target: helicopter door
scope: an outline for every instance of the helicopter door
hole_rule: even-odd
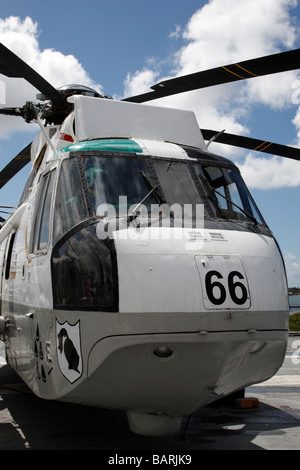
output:
[[[12,260],[13,250],[16,234],[15,230],[8,235],[8,236],[2,243],[0,247],[2,263],[1,264],[1,315],[6,318],[11,316],[14,312],[14,283],[16,271],[11,269],[12,267]]]
[[[3,281],[5,269],[6,257],[6,249],[8,240],[6,237],[0,245],[0,292],[1,303],[0,304],[0,313],[2,316],[2,310],[3,310],[2,306],[3,300]]]
[[[10,279],[15,279],[15,271],[11,271],[11,266],[13,249],[16,233],[17,232],[13,232],[4,243],[4,245],[6,241],[6,246],[4,250],[3,257],[2,273],[1,282],[1,289],[2,309],[3,307],[3,301],[7,301],[7,310],[10,301],[12,300],[11,297]],[[7,313],[9,312],[4,312]]]
[[[42,190],[40,194],[40,204],[39,204],[35,219],[34,231],[32,243],[32,252],[36,254],[42,254],[46,252],[48,247],[49,237],[50,219],[51,203],[53,191],[55,176],[55,170],[52,171],[43,176],[42,186]]]
[[[8,248],[5,266],[5,272],[4,270],[5,276],[5,280],[9,280],[11,276],[10,269],[11,267],[12,255],[14,243],[16,233],[14,231],[11,235]],[[13,276],[16,273],[12,273]]]

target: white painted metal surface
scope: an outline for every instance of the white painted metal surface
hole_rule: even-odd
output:
[[[206,148],[200,129],[193,112],[160,107],[108,100],[95,99],[84,96],[75,96],[69,99],[69,100],[75,103],[75,118],[76,134],[78,141],[93,139],[101,137],[105,138],[118,137],[145,139],[183,144],[198,147],[202,149]]]

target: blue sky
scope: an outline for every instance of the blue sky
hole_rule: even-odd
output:
[[[2,3],[0,10],[0,41],[19,55],[55,86],[71,83],[81,83],[93,86],[116,98],[147,91],[151,85],[165,78],[300,47],[300,8],[295,0],[165,0],[105,0],[78,2],[66,0],[47,2],[12,0]],[[162,100],[157,104],[194,110],[201,128],[221,129],[279,143],[300,146],[300,115],[298,99],[300,95],[300,71],[229,85],[225,85]],[[300,162],[294,162],[214,144],[210,149],[234,160],[240,167],[245,180],[266,220],[278,241],[285,258],[290,286],[300,285]],[[36,125],[27,125],[20,119],[0,116],[0,149],[1,167],[5,166],[37,133]],[[2,77],[6,87],[5,106],[22,106],[26,100],[35,98],[35,91],[23,81]],[[1,205],[16,205],[18,201],[29,170],[29,166],[1,190]]]

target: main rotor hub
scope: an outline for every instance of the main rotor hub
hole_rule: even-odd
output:
[[[58,88],[56,89],[61,92],[66,96],[68,97],[74,95],[82,95],[94,97],[105,98],[106,96],[87,86],[76,84],[68,84],[70,85],[65,85]]]

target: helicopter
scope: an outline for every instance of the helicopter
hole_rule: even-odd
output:
[[[157,436],[178,433],[182,424],[182,418],[223,397],[242,392],[248,386],[270,379],[281,367],[287,347],[289,312],[287,280],[284,263],[278,244],[245,184],[239,170],[233,162],[208,150],[212,141],[300,160],[299,149],[215,130],[200,128],[193,112],[148,104],[153,100],[194,90],[299,68],[300,50],[293,50],[165,80],[153,86],[149,92],[117,101],[86,86],[73,84],[57,89],[1,43],[0,48],[0,74],[22,78],[38,89],[37,103],[29,102],[18,108],[0,108],[0,114],[21,117],[27,122],[37,122],[41,132],[0,173],[0,188],[30,161],[31,170],[17,208],[3,223],[0,232],[1,305],[0,332],[5,345],[7,362],[38,397],[122,411],[127,414],[129,429],[136,434]]]

